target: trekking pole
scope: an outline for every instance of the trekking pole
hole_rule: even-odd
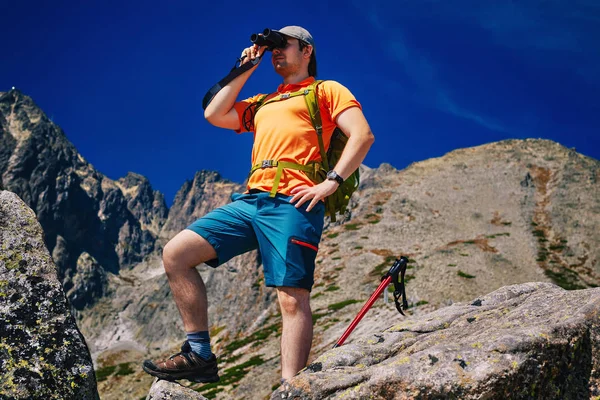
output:
[[[408,262],[407,258],[402,256],[399,260],[398,258],[388,272],[382,276],[380,285],[378,287],[365,304],[341,337],[332,348],[336,348],[342,345],[377,299],[390,283],[394,282],[394,299],[396,307],[400,314],[405,315],[401,309],[407,310],[408,304],[406,299],[404,279]],[[401,305],[398,298],[402,297],[402,303]]]

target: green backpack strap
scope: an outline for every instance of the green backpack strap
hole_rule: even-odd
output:
[[[321,174],[321,182],[325,177],[325,173],[335,167],[335,164],[339,159],[348,140],[348,138],[342,130],[338,126],[334,129],[330,141],[329,148],[325,149],[322,134],[323,136],[322,118],[319,105],[318,96],[318,90],[319,84],[324,81],[320,80],[311,84],[305,98],[306,103],[312,123],[317,135],[322,162],[321,163],[324,170]],[[359,180],[359,172],[357,168],[350,176],[348,176],[337,190],[325,199],[326,215],[330,216],[332,222],[336,222],[336,212],[344,213],[352,194],[358,188]]]
[[[259,99],[255,112],[257,112],[260,107],[264,106],[273,102],[275,102],[283,100],[301,95],[307,95],[308,93],[308,88],[304,88],[297,91],[290,93],[286,93],[280,94],[266,101],[263,101],[270,95],[266,95]]]
[[[322,80],[315,80],[307,89],[308,91],[305,96],[305,100],[313,126],[315,129],[317,135],[322,164],[326,171],[330,171],[330,167],[328,164],[327,156],[322,137],[323,132],[322,125],[322,119],[319,106],[317,89]]]
[[[325,173],[335,166],[329,166],[328,154],[323,141],[323,135],[322,118],[318,98],[318,86],[323,80],[317,80],[309,86],[309,92],[305,95],[305,100],[313,126],[316,132],[318,141],[321,158],[321,162]],[[336,203],[335,196],[338,196],[340,191],[336,190],[332,195],[328,196],[325,200],[326,215],[330,215],[332,223],[336,221]],[[333,135],[331,139],[333,141]]]

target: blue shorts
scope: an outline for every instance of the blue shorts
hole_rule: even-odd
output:
[[[243,194],[236,193],[231,196],[232,202],[210,212],[186,228],[196,232],[210,243],[217,253],[217,258],[206,263],[212,267],[216,267],[236,256],[255,249],[259,250],[263,265],[266,286],[273,287],[281,286],[311,289],[314,282],[315,260],[324,224],[324,205],[321,201],[310,212],[306,211],[308,201],[299,208],[289,202],[291,196],[278,195],[270,198],[268,191]]]

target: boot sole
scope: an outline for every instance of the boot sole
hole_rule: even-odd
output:
[[[143,366],[143,370],[147,373],[151,375],[167,381],[174,381],[184,379],[194,382],[199,383],[213,383],[221,381],[218,375],[208,376],[199,376],[189,372],[182,372],[178,373],[172,372],[162,372],[149,369]]]

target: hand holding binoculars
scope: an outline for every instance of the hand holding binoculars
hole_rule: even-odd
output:
[[[267,46],[267,50],[272,50],[276,48],[285,48],[287,44],[287,41],[286,37],[279,33],[268,28],[265,28],[262,33],[254,34],[251,35],[250,40],[253,44],[260,46]]]

